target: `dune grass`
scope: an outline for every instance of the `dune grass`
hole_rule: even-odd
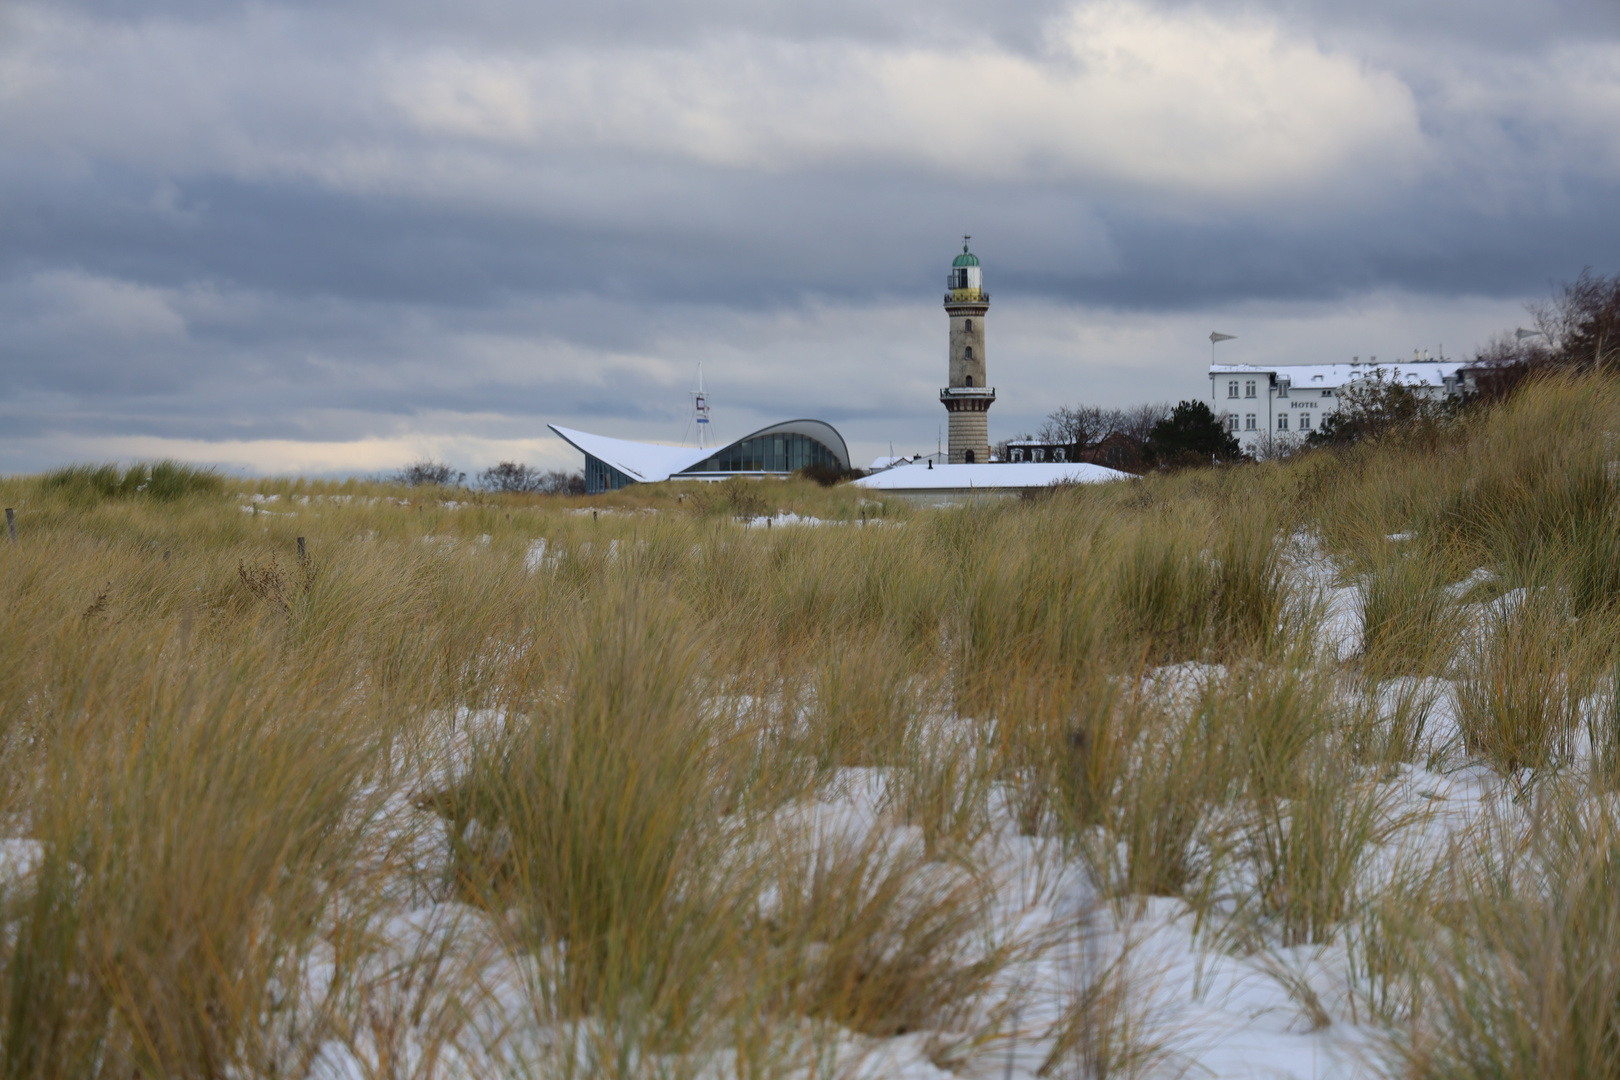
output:
[[[1000,851],[1017,839],[1084,870],[1103,906],[1174,897],[1195,911],[1213,949],[1345,945],[1362,996],[1412,1075],[1613,1075],[1614,994],[1607,965],[1614,825],[1592,793],[1616,787],[1617,513],[1608,433],[1620,420],[1620,395],[1605,381],[1547,381],[1435,434],[1277,462],[929,511],[801,481],[641,487],[602,497],[485,496],[357,482],[242,481],[176,466],[78,467],[0,482],[20,535],[0,552],[0,1071],[7,1076],[302,1076],[341,1045],[373,1075],[455,1075],[476,1059],[542,1075],[790,1075],[825,1067],[855,1039],[934,1031],[941,1047],[991,1047],[1017,1012],[1000,982],[1047,942],[994,933]],[[1369,871],[1414,819],[1393,778],[1441,761],[1482,764],[1508,782],[1501,823],[1380,876]],[[1048,1063],[1146,1060],[1118,966],[1104,968],[1047,1032]],[[1357,587],[1358,646],[1344,658],[1323,646],[1302,535],[1321,544],[1336,585]],[[380,967],[381,934],[427,895],[452,929]],[[477,1002],[523,1000],[527,1028],[490,1026]],[[1543,1019],[1578,1013],[1590,1036],[1553,1037]],[[506,988],[487,986],[473,955],[509,962]],[[781,512],[823,525],[752,525]],[[1454,705],[1455,745],[1435,735]]]

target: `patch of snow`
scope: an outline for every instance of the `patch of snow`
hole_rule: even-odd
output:
[[[1338,582],[1342,576],[1341,568],[1321,550],[1318,538],[1302,531],[1292,538],[1283,558],[1283,569],[1299,591],[1321,605],[1322,617],[1318,623],[1316,644],[1323,653],[1341,662],[1357,654],[1361,650],[1363,629],[1361,595],[1357,585],[1340,586]]]
[[[1482,567],[1474,570],[1463,580],[1446,587],[1445,591],[1452,599],[1459,599],[1477,586],[1496,579],[1497,575],[1491,571]]]
[[[773,516],[761,516],[742,522],[744,528],[768,528],[774,526],[790,526],[794,525],[811,526],[818,526],[824,524],[823,520],[813,517],[802,517],[792,512],[779,512]]]
[[[555,569],[561,559],[561,550],[555,550],[548,556],[548,542],[546,538],[539,538],[531,541],[526,552],[524,561],[526,570],[531,573],[535,572],[541,569]]]
[[[12,885],[27,877],[35,868],[43,857],[44,847],[37,841],[24,838],[0,838],[0,886]]]

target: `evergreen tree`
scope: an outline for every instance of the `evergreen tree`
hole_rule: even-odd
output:
[[[1159,465],[1170,466],[1231,462],[1242,458],[1243,454],[1237,439],[1225,428],[1206,403],[1200,400],[1184,400],[1175,406],[1170,415],[1158,421],[1153,427],[1149,436],[1147,449],[1150,459]]]

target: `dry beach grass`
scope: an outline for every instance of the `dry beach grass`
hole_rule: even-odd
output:
[[[1620,1076],[1616,788],[1620,786],[1620,489],[1614,462],[1620,395],[1604,381],[1546,381],[1438,432],[1294,460],[935,510],[863,502],[857,489],[792,482],[632,489],[608,498],[492,497],[372,484],[217,480],[174,469],[0,480],[19,538],[0,552],[0,746],[0,1076],[640,1076],[1029,1075],[1152,1075],[1217,1061],[1148,1014],[1163,992],[1127,955],[1133,922],[1174,905],[1195,948],[1273,973],[1307,1028],[1363,1032],[1361,1068],[1415,1076]],[[1478,811],[1458,822],[1432,793],[1467,780]],[[822,522],[763,528],[737,520],[778,510]],[[1297,966],[1303,957],[1343,975],[1336,990]]]

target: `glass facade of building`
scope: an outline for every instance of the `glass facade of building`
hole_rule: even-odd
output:
[[[586,490],[588,494],[597,494],[605,491],[618,490],[635,482],[633,479],[594,456],[587,454],[585,458],[585,470]]]
[[[726,447],[713,456],[682,471],[677,476],[706,473],[747,472],[763,472],[786,473],[816,465],[839,466],[839,457],[820,441],[795,433],[776,433],[743,440]]]
[[[721,448],[697,449],[613,439],[550,425],[553,431],[585,455],[585,490],[590,494],[617,491],[632,484],[681,479],[721,479],[734,475],[786,475],[806,468],[829,467],[840,472],[849,468],[849,456],[841,435],[827,423],[812,418],[780,422]]]

